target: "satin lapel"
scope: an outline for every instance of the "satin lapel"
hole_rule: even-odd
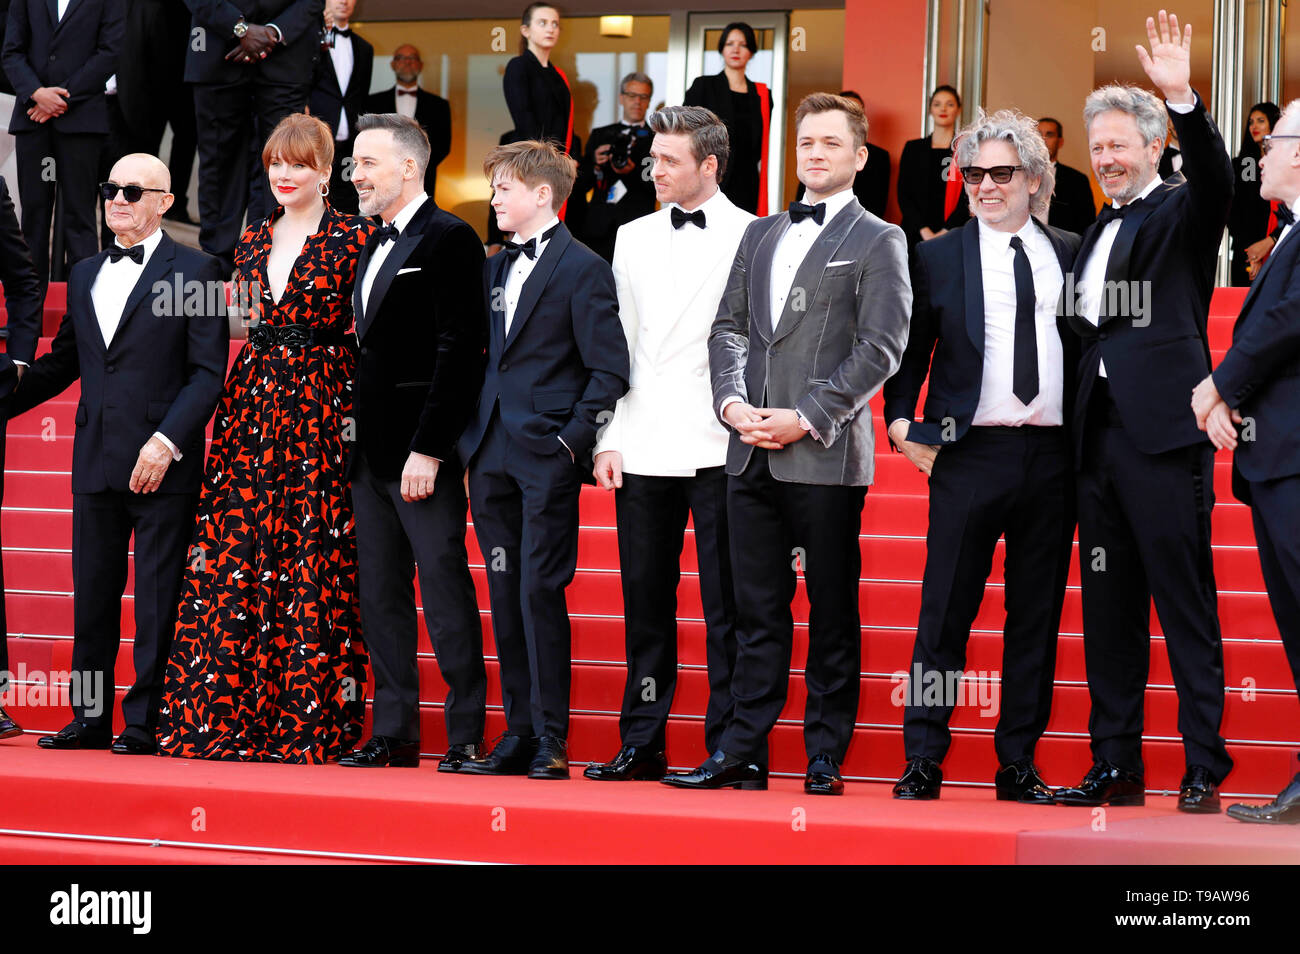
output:
[[[807,313],[816,295],[826,268],[833,255],[865,212],[855,200],[851,200],[823,229],[797,269],[791,288],[772,340],[777,341],[791,333]],[[804,307],[796,311],[792,300],[794,289],[805,289]]]
[[[498,360],[504,349],[504,325],[505,319],[504,294],[495,290],[504,288],[507,272],[510,262],[509,257],[502,252],[488,260],[485,278],[485,297],[488,302],[490,323],[490,356],[493,361]]]
[[[155,285],[173,271],[175,252],[175,243],[164,233],[158,246],[144,267],[140,276],[128,297],[116,329],[107,350],[111,352],[123,339],[124,329]],[[185,290],[169,287],[164,294],[183,297]]]
[[[95,259],[95,266],[88,270],[89,280],[85,283],[69,283],[68,292],[68,310],[74,317],[87,316],[86,327],[75,329],[79,338],[93,341],[97,352],[106,353],[107,347],[104,342],[91,292],[97,275],[108,257],[106,252],[100,252]]]
[[[398,236],[394,246],[381,265],[370,292],[365,308],[363,325],[358,327],[358,337],[364,336],[373,323],[374,316],[380,308],[391,284],[398,271],[422,238],[422,232],[416,230],[419,226],[414,219]]]
[[[81,4],[82,0],[70,0],[66,8],[62,19],[57,21],[55,28],[55,33],[67,23],[74,12]],[[54,10],[54,16],[57,17],[57,0],[53,0]]]
[[[1106,289],[1114,287],[1114,283],[1127,281],[1131,256],[1136,235],[1145,219],[1150,216],[1177,187],[1185,183],[1180,172],[1160,185],[1145,199],[1136,205],[1134,209],[1123,218],[1111,250],[1105,273],[1105,285],[1101,294],[1098,327],[1114,317],[1106,314],[1107,298]]]
[[[1033,219],[1037,228],[1050,242],[1055,252],[1063,274],[1070,271],[1073,263],[1073,259],[1065,242],[1042,222],[1037,219]]]
[[[552,238],[546,243],[546,247],[523,286],[509,333],[504,343],[503,351],[508,349],[517,338],[523,326],[530,316],[548,283],[561,257],[565,253],[572,242],[571,232],[561,223]]]
[[[681,320],[719,266],[730,267],[730,261],[724,262],[729,243],[720,241],[714,242],[710,241],[705,254],[690,264],[692,271],[679,286],[678,306],[673,315],[672,323],[666,330],[665,339]],[[670,219],[666,226],[668,233],[665,240],[671,242],[672,227]],[[696,228],[688,224],[682,228]]]
[[[353,308],[358,341],[365,323],[365,316],[363,307],[362,292],[363,279],[374,249],[374,244],[368,240],[363,247],[359,256],[355,279],[353,287]]]
[[[962,229],[962,264],[964,275],[965,316],[968,335],[982,363],[984,354],[985,338],[985,316],[978,220],[973,218]]]
[[[56,30],[59,24],[58,11],[58,0],[46,0],[46,5],[50,20],[51,27]]]
[[[1258,294],[1274,262],[1284,255],[1294,258],[1296,245],[1296,236],[1289,236],[1285,247],[1281,254],[1271,254],[1252,283],[1247,295],[1240,310],[1239,315],[1245,315],[1254,299]],[[1293,231],[1296,226],[1292,226]]]
[[[755,337],[755,327],[762,341],[773,340],[771,313],[771,271],[776,249],[782,237],[791,225],[788,212],[781,212],[779,223],[768,229],[758,245],[751,268],[749,323],[750,338]]]

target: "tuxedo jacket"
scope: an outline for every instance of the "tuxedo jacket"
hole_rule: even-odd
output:
[[[608,422],[618,399],[626,392],[629,373],[628,349],[619,320],[617,295],[610,265],[574,238],[561,222],[524,284],[508,335],[505,331],[504,287],[510,258],[503,252],[486,261],[484,268],[484,293],[489,303],[490,340],[485,378],[475,412],[459,444],[463,462],[469,467],[495,413],[511,438],[539,455],[564,452],[560,441],[569,448],[586,482],[594,482],[591,472],[592,451],[599,428]]]
[[[104,90],[108,78],[114,73],[123,42],[126,15],[124,0],[70,0],[62,19],[57,19],[57,0],[11,0],[1,62],[17,97],[8,128],[10,133],[30,132],[41,126],[26,115],[33,102],[31,96],[39,87],[58,86],[69,90],[67,112],[47,122],[59,133],[108,133],[110,129]]]
[[[7,338],[4,354],[0,354],[0,399],[9,394],[17,383],[14,360],[32,363],[42,327],[45,290],[36,273],[31,256],[21,230],[5,180],[0,176],[0,282],[3,286],[7,316],[6,321]]]
[[[221,264],[208,254],[180,245],[164,234],[131,292],[111,342],[105,346],[90,290],[108,255],[106,251],[74,264],[68,280],[68,307],[49,352],[31,364],[13,395],[12,415],[22,413],[57,395],[80,378],[81,398],[76,411],[72,471],[72,493],[126,492],[140,450],[155,431],[161,432],[182,452],[182,460],[171,462],[157,491],[164,493],[197,493],[203,474],[206,425],[219,399],[228,360],[229,334],[223,296],[214,296],[220,307],[208,314],[174,314],[187,298],[176,293],[194,281],[206,289],[224,280]]]
[[[1096,207],[1088,176],[1078,170],[1059,162],[1056,165],[1055,189],[1050,204],[1048,223],[1053,227],[1081,235],[1096,219]]]
[[[324,0],[183,0],[192,14],[191,31],[202,29],[203,43],[190,42],[187,52],[184,80],[191,83],[226,84],[252,78],[262,82],[292,85],[307,85],[322,53]],[[258,25],[276,24],[284,39],[258,64],[238,64],[225,59],[226,54],[239,44],[232,31],[242,14],[247,23]]]
[[[374,251],[373,238],[361,252],[353,293],[359,345],[354,401],[357,446],[375,473],[382,478],[399,478],[411,451],[446,461],[454,458],[456,442],[474,410],[482,384],[488,321],[481,279],[484,263],[483,246],[471,226],[426,199],[400,234],[378,271],[363,310],[362,283]]]
[[[328,49],[322,49],[315,66],[313,81],[308,100],[310,113],[328,123],[332,132],[337,133],[340,112],[346,110],[349,138],[355,138],[357,118],[364,112],[369,95],[374,56],[373,46],[356,32],[350,31],[354,62],[346,91],[340,88],[337,73]]]
[[[1103,225],[1096,223],[1085,232],[1072,274],[1067,274],[1059,324],[1081,337],[1082,347],[1074,412],[1076,451],[1081,459],[1084,418],[1101,359],[1105,362],[1110,393],[1127,434],[1139,452],[1154,454],[1206,441],[1190,408],[1190,394],[1210,370],[1206,327],[1215,263],[1232,196],[1233,168],[1221,137],[1198,95],[1194,109],[1186,115],[1168,110],[1182,145],[1183,169],[1161,183],[1126,215],[1119,228],[1105,271],[1105,280],[1131,295],[1140,294],[1146,313],[1110,314],[1105,294],[1097,327],[1082,316],[1072,294]],[[1116,311],[1124,311],[1125,296],[1115,294]]]
[[[918,245],[912,274],[913,304],[909,338],[898,372],[884,385],[884,414],[886,425],[901,418],[911,422],[907,440],[934,445],[950,444],[962,438],[969,429],[979,403],[982,386],[985,343],[984,291],[978,220],[972,219],[964,227]],[[1069,271],[1079,244],[1079,236],[1033,221],[1050,241],[1064,274]],[[1064,378],[1064,421],[1069,423],[1074,376],[1080,354],[1077,338],[1067,333],[1062,335]],[[913,422],[916,405],[928,372],[929,383],[922,422]],[[951,434],[945,438],[945,418],[953,421]]]
[[[673,228],[668,207],[622,226],[618,232],[613,265],[621,320],[631,361],[630,385],[597,443],[596,452],[620,451],[625,472],[650,476],[691,476],[699,469],[724,465],[729,432],[711,413],[708,337],[740,240],[755,216],[733,205],[721,191],[709,203],[706,219],[707,251],[697,259],[681,262],[681,271],[669,272]]]
[[[431,151],[429,163],[425,173],[425,192],[432,199],[435,195],[437,167],[449,154],[451,147],[451,114],[448,100],[419,88],[417,93],[414,117],[429,137]],[[397,113],[397,91],[395,87],[370,95],[366,101],[365,112],[374,113]]]
[[[1297,423],[1297,410],[1300,406],[1300,240],[1300,234],[1288,234],[1286,240],[1274,251],[1251,286],[1233,330],[1232,345],[1212,376],[1221,397],[1253,425],[1252,439],[1240,439],[1234,454],[1234,469],[1244,480],[1258,482],[1300,474],[1300,427]],[[1234,480],[1234,492],[1244,498],[1239,480]]]
[[[751,222],[740,243],[708,342],[715,414],[720,416],[724,400],[734,395],[756,407],[796,408],[821,438],[810,435],[768,455],[771,473],[778,480],[824,485],[863,486],[872,484],[874,472],[874,439],[869,399],[898,368],[907,340],[912,295],[907,270],[907,250],[902,230],[866,212],[854,198],[829,221],[796,271],[786,305],[773,332],[770,310],[772,266],[776,246],[791,224],[788,211]],[[727,474],[741,475],[754,448],[731,433],[726,466]]]

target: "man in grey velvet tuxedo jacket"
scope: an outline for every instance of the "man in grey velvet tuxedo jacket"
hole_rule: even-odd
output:
[[[798,167],[808,203],[751,224],[742,240],[708,341],[715,411],[731,431],[727,461],[730,543],[736,592],[738,657],[731,686],[736,708],[717,749],[696,771],[664,780],[684,788],[767,787],[767,738],[786,700],[793,641],[791,609],[798,571],[802,571],[812,610],[806,677],[805,741],[810,761],[804,789],[813,794],[841,794],[840,767],[853,733],[859,693],[860,635],[858,592],[861,563],[858,536],[866,490],[873,478],[874,441],[868,400],[898,368],[907,338],[911,301],[904,233],[863,210],[852,193],[853,178],[866,162],[866,119],[858,103],[826,93],[806,97],[796,113]]]

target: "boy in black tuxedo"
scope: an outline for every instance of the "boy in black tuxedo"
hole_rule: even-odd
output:
[[[486,759],[464,763],[461,772],[566,779],[570,680],[570,627],[564,591],[575,573],[578,536],[578,501],[582,480],[592,482],[592,450],[599,428],[629,384],[629,359],[610,265],[572,237],[557,215],[572,189],[575,174],[570,160],[548,143],[525,141],[493,148],[483,167],[494,188],[492,204],[503,232],[513,235],[504,252],[485,263],[485,289],[489,304],[490,341],[486,377],[477,409],[458,446],[467,468],[474,527],[488,570],[494,636],[499,660],[507,730]]]

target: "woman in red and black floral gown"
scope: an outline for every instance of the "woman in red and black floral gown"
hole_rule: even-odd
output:
[[[353,516],[344,471],[351,426],[354,355],[347,331],[353,320],[352,295],[359,253],[374,226],[366,219],[340,214],[325,202],[334,139],[321,120],[294,113],[277,126],[262,155],[280,207],[270,218],[247,228],[234,255],[241,290],[251,290],[250,334],[230,373],[218,409],[164,688],[158,736],[162,754],[192,758],[319,763],[337,758],[357,744],[362,728],[367,659],[360,634]]]

